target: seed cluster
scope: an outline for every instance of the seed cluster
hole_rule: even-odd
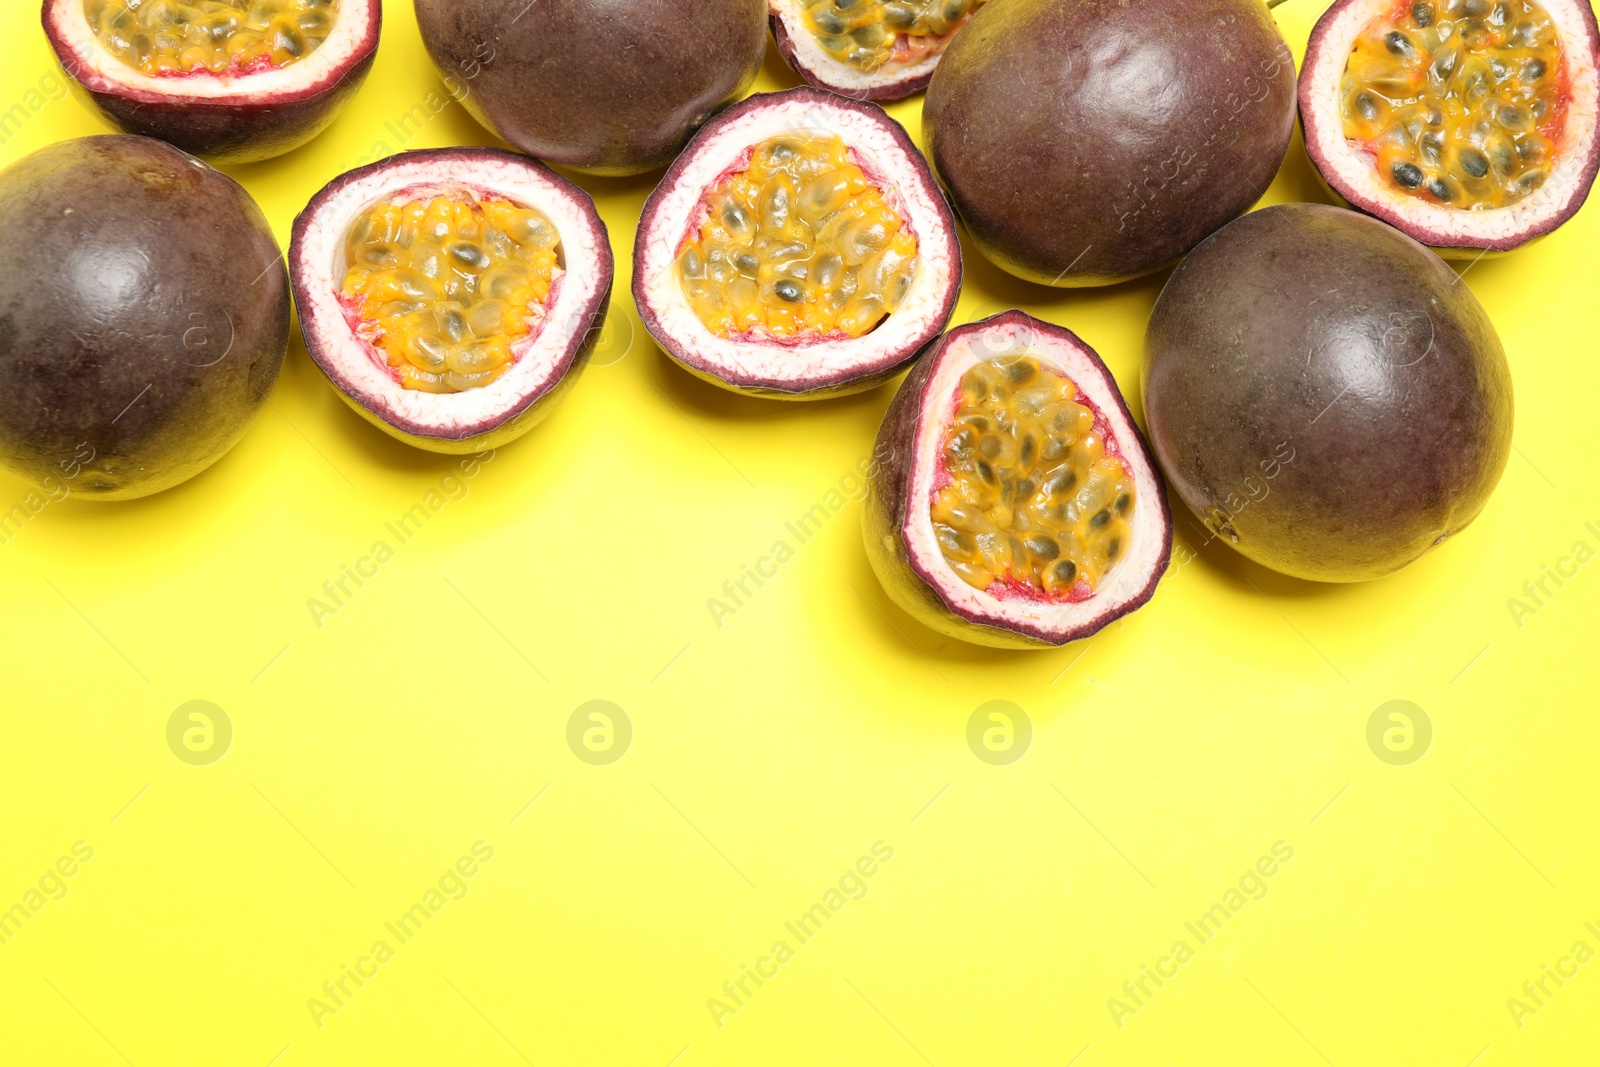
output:
[[[806,0],[805,24],[832,57],[870,74],[892,59],[913,62],[936,48],[931,43],[957,29],[985,0],[814,0]]]
[[[1078,599],[1092,592],[1127,548],[1136,493],[1131,476],[1118,456],[1109,453],[1092,409],[1079,402],[1075,384],[1030,355],[1004,356],[977,363],[963,375],[954,420],[947,430],[941,457],[949,482],[935,490],[930,511],[941,552],[954,571],[971,586],[986,591],[999,582],[1056,600]]]
[[[382,351],[405,388],[437,393],[459,392],[493,383],[512,361],[511,344],[529,334],[541,318],[558,266],[559,236],[553,224],[539,211],[500,199],[481,199],[463,194],[372,206],[354,222],[346,241],[347,271],[341,292],[363,319],[363,334]]]
[[[909,290],[919,263],[916,240],[881,192],[850,157],[850,151],[838,136],[778,136],[754,147],[748,168],[710,189],[705,202],[708,213],[697,234],[687,241],[676,260],[680,283],[695,314],[708,329],[722,337],[742,335],[800,339],[841,334],[862,337],[897,308]]]
[[[338,0],[84,0],[85,13],[98,38],[123,62],[147,75],[186,73],[203,70],[216,74],[290,65],[315,51],[330,35],[337,16]]]
[[[1532,193],[1546,181],[1567,105],[1560,37],[1547,12],[1533,0],[1416,0],[1371,23],[1357,39],[1341,85],[1345,137],[1371,150],[1381,174],[1396,187],[1433,202],[1474,210],[1510,206]]]

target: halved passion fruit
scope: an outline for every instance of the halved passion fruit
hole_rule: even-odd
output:
[[[608,236],[588,194],[528,157],[491,148],[408,152],[338,177],[316,196],[296,221],[290,255],[294,288],[307,350],[353,408],[392,435],[433,452],[460,453],[495,448],[523,434],[544,417],[574,383],[593,350],[607,311],[614,271]]]
[[[1307,149],[1329,186],[1351,204],[1447,255],[1466,256],[1511,249],[1558,227],[1580,208],[1593,184],[1600,156],[1596,125],[1600,109],[1600,33],[1587,0],[1341,0],[1330,8],[1314,30],[1299,88]]]
[[[1170,559],[1172,529],[1163,482],[1112,376],[1095,352],[1070,331],[1013,311],[954,329],[934,344],[906,379],[890,406],[877,439],[873,477],[862,522],[872,566],[891,598],[912,616],[936,631],[978,644],[1020,648],[1056,646],[1091,635],[1149,600]]]
[[[856,99],[895,100],[925,89],[947,46],[984,0],[769,0],[771,25],[776,42],[789,65],[813,86]]]
[[[94,108],[122,131],[159,138],[212,162],[241,163],[269,158],[293,150],[322,132],[363,83],[377,49],[381,26],[381,0],[44,0],[43,25],[60,62]]]
[[[736,392],[790,399],[808,399],[865,390],[890,378],[945,326],[959,292],[962,268],[954,221],[925,162],[900,126],[877,107],[807,88],[750,97],[706,125],[674,164],[645,205],[636,241],[632,290],[644,325],[673,359],[698,376]]]

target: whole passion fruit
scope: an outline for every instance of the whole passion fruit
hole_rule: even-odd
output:
[[[1509,250],[1560,226],[1581,207],[1594,182],[1600,154],[1596,125],[1600,107],[1600,35],[1588,0],[1339,0],[1320,19],[1310,41],[1299,91],[1307,150],[1329,186],[1350,205],[1383,220],[1443,254],[1459,258]]]
[[[1093,350],[1070,331],[1013,311],[954,329],[935,342],[898,389],[879,432],[863,521],[864,539],[873,568],[890,597],[909,614],[936,631],[973,643],[1006,648],[1048,648],[1086,637],[1148,602],[1170,559],[1172,527],[1160,475],[1109,371]]]
[[[277,156],[297,148],[324,130],[363,83],[377,50],[381,26],[380,0],[48,0],[43,9],[44,28],[64,70],[106,120],[125,132],[159,138],[215,163],[245,163]]]
[[[692,133],[714,113],[743,95],[758,73],[766,48],[765,0],[541,0],[511,3],[500,0],[414,0],[417,19],[428,51],[443,74],[466,80],[470,88],[463,105],[487,128],[519,150],[545,160],[599,175],[632,175],[667,165]]]
[[[1513,420],[1511,376],[1495,328],[1470,290],[1441,259],[1413,240],[1375,219],[1327,205],[1291,204],[1262,209],[1235,222],[1198,247],[1170,277],[1149,324],[1144,367],[1144,407],[1155,451],[1176,491],[1216,537],[1262,565],[1296,577],[1331,582],[1363,581],[1397,571],[1466,527],[1486,504],[1507,463]]]
[[[772,32],[782,54],[792,68],[814,86],[856,99],[895,100],[925,89],[948,44],[985,0],[769,0]]]
[[[669,170],[645,205],[635,241],[633,291],[644,326],[675,361],[706,381],[743,393],[787,399],[812,399],[865,390],[888,380],[945,327],[959,293],[962,265],[954,220],[925,162],[900,125],[877,107],[804,87],[751,97],[708,123]]]
[[[281,253],[264,216],[245,190],[230,178],[166,143],[118,134],[60,142],[24,158],[0,173],[0,276],[7,280],[0,294],[0,463],[59,497],[63,491],[92,500],[124,500],[153,494],[189,479],[216,461],[242,437],[277,379],[289,342],[290,303]]]
[[[993,262],[1021,278],[1056,286],[1100,285],[1126,280],[1169,266],[1214,231],[1250,208],[1268,187],[1286,155],[1294,128],[1295,80],[1292,56],[1261,0],[1164,0],[1160,3],[1129,3],[1122,0],[1007,0],[982,7],[948,48],[929,86],[924,118],[932,162],[978,246]]]
[[[391,435],[418,447],[442,453],[476,452],[506,444],[539,423],[571,389],[594,349],[608,309],[614,271],[607,231],[588,194],[529,157],[494,149],[447,149],[404,153],[338,177],[314,197],[295,222],[289,262],[304,336],[310,355],[355,410]]]

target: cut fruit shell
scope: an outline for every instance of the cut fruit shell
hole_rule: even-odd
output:
[[[877,438],[863,523],[864,540],[874,570],[891,599],[928,628],[968,642],[1002,648],[1045,648],[1085,638],[1148,602],[1170,560],[1172,529],[1163,480],[1110,372],[1094,351],[1069,330],[1036,319],[1015,310],[985,320],[953,329],[931,345],[902,384],[888,410]],[[931,511],[934,495],[944,479],[941,457],[961,377],[980,361],[1025,354],[1070,380],[1107,429],[1107,452],[1121,456],[1136,494],[1128,540],[1116,564],[1087,596],[1053,600],[997,583],[985,591],[968,584],[952,568],[938,542]]]
[[[704,380],[740,393],[786,399],[812,399],[861,391],[883,383],[904,367],[947,323],[961,286],[961,257],[953,218],[928,167],[902,127],[877,107],[808,88],[752,96],[709,122],[668,171],[644,207],[634,249],[633,292],[644,326],[675,361]],[[708,328],[691,307],[677,268],[678,255],[699,230],[708,194],[720,181],[747,168],[753,147],[784,134],[834,136],[843,140],[856,162],[916,240],[920,263],[899,306],[869,333],[851,338],[721,336]]]
[[[324,130],[362,85],[377,52],[382,22],[381,0],[342,0],[331,34],[312,52],[292,64],[218,75],[201,69],[187,74],[146,74],[122,61],[102,42],[88,21],[83,0],[45,0],[42,18],[47,36],[69,80],[105,119],[124,132],[158,138],[213,163],[237,164],[275,157],[305,144]]]
[[[608,308],[614,268],[607,231],[587,193],[536,161],[515,153],[493,149],[451,149],[404,153],[341,176],[322,189],[296,220],[289,261],[303,333],[310,355],[355,410],[388,433],[420,448],[447,453],[476,452],[508,443],[540,422],[571,388],[596,345]],[[512,345],[513,363],[490,384],[446,395],[405,388],[379,348],[362,335],[362,322],[340,299],[347,268],[346,236],[357,217],[379,201],[396,198],[413,201],[456,194],[505,199],[538,210],[555,226],[564,264],[539,314],[537,327]]]
[[[1567,108],[1552,167],[1540,188],[1506,207],[1468,211],[1400,189],[1378,171],[1373,154],[1346,138],[1341,111],[1341,84],[1358,37],[1374,22],[1397,11],[1395,0],[1340,0],[1329,8],[1313,31],[1299,82],[1300,113],[1307,151],[1326,185],[1348,205],[1388,223],[1447,258],[1469,258],[1511,250],[1558,228],[1583,206],[1600,167],[1600,130],[1600,31],[1587,0],[1539,0],[1560,34],[1566,69]]]

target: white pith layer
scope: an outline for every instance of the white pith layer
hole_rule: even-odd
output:
[[[71,71],[84,86],[96,92],[114,92],[152,101],[182,98],[225,104],[259,104],[266,95],[291,99],[311,95],[337,83],[349,61],[373,39],[373,26],[381,0],[342,0],[332,32],[314,52],[292,64],[238,76],[206,72],[160,77],[147,75],[123,62],[105,46],[89,23],[82,0],[52,0],[51,17],[62,44],[72,55],[77,67]]]
[[[868,73],[835,58],[823,48],[804,20],[804,4],[799,0],[769,0],[769,9],[783,24],[798,62],[829,87],[846,95],[856,92],[865,92],[883,85],[909,80],[931,74],[938,64],[943,52],[937,52],[910,63],[889,62],[876,71]]]
[[[1562,215],[1586,194],[1596,145],[1596,117],[1600,112],[1600,76],[1593,61],[1597,43],[1593,28],[1578,0],[1542,0],[1560,35],[1572,94],[1565,125],[1557,150],[1557,161],[1544,184],[1530,196],[1505,207],[1471,212],[1435,203],[1393,187],[1380,173],[1372,156],[1345,138],[1339,112],[1340,86],[1356,39],[1373,20],[1394,11],[1393,0],[1354,0],[1329,14],[1308,64],[1309,92],[1302,91],[1302,100],[1316,103],[1303,109],[1306,137],[1315,157],[1320,155],[1329,184],[1355,206],[1426,231],[1425,243],[1442,247],[1516,243]]]
[[[942,327],[952,284],[959,271],[954,237],[931,183],[923,178],[920,164],[896,137],[886,115],[818,102],[814,97],[755,107],[718,126],[709,127],[688,149],[688,162],[658,204],[647,229],[635,271],[643,281],[645,302],[653,309],[662,328],[694,357],[727,379],[802,384],[859,369],[872,362],[870,352],[894,353],[918,346]],[[722,338],[708,329],[691,308],[680,282],[675,260],[684,242],[697,232],[705,210],[701,202],[708,188],[732,170],[740,169],[753,146],[782,134],[841,137],[917,241],[920,264],[902,304],[871,333],[855,339],[756,342]]]
[[[1165,528],[1158,511],[1162,490],[1152,469],[1139,455],[1137,429],[1124,414],[1121,399],[1086,348],[1056,334],[1035,330],[1025,322],[996,322],[949,339],[921,396],[911,455],[918,457],[909,489],[909,507],[902,533],[913,567],[924,576],[934,576],[941,596],[959,614],[1025,623],[1044,632],[1065,635],[1103,619],[1147,593],[1166,548]],[[969,585],[951,569],[938,545],[933,526],[931,508],[942,447],[963,374],[976,363],[1008,355],[1033,355],[1045,367],[1066,375],[1092,403],[1106,421],[1132,473],[1136,497],[1126,553],[1102,579],[1094,594],[1080,603],[1052,603],[1012,595],[1003,599]]]
[[[309,336],[317,337],[320,356],[331,364],[330,373],[349,396],[394,424],[444,432],[485,427],[519,410],[553,386],[565,371],[573,335],[589,329],[595,296],[610,283],[601,264],[609,261],[609,247],[594,225],[586,204],[570,191],[539,172],[504,158],[425,158],[386,165],[346,184],[321,205],[296,254],[302,303],[298,311]],[[358,336],[351,326],[339,297],[348,268],[346,237],[357,217],[379,201],[426,199],[463,190],[490,193],[540,210],[557,228],[564,268],[557,273],[542,319],[532,334],[512,345],[514,362],[491,384],[457,393],[433,394],[404,388],[389,369],[382,352]]]

